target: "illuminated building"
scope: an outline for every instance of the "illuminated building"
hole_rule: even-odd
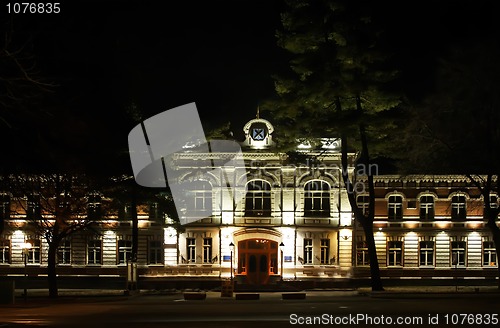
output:
[[[208,179],[198,181],[193,208],[209,212],[213,215],[181,227],[163,214],[155,202],[139,206],[139,238],[138,265],[140,275],[167,279],[171,277],[193,277],[218,280],[231,277],[230,268],[234,267],[234,279],[240,283],[255,284],[271,284],[281,280],[299,280],[369,277],[369,259],[362,229],[353,220],[346,190],[342,182],[340,162],[340,139],[321,139],[314,145],[303,142],[298,150],[310,158],[305,164],[298,164],[285,154],[274,151],[272,137],[274,129],[269,121],[257,117],[244,126],[245,139],[242,144],[245,167],[215,167]],[[460,176],[376,176],[375,236],[378,258],[383,277],[495,277],[498,261],[493,242],[482,215],[483,203],[477,189]],[[126,207],[122,212],[99,222],[100,234],[79,233],[64,241],[58,252],[58,275],[125,275],[126,260],[132,246],[130,208]],[[47,246],[43,239],[26,232],[26,213],[13,205],[12,196],[4,191],[0,205],[5,228],[0,240],[0,275],[21,274],[23,270],[23,251],[20,245],[29,240],[33,246],[27,255],[31,273],[45,273]],[[224,154],[197,153],[194,147],[173,155],[181,180],[196,175],[196,161]],[[246,177],[246,187],[232,189],[220,183],[222,174],[233,182]],[[367,207],[367,195],[358,189],[357,200],[358,207]],[[498,196],[491,194],[492,206],[498,206]],[[356,154],[348,154],[352,161]]]

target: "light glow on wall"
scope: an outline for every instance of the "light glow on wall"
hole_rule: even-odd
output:
[[[405,227],[410,229],[414,229],[418,227],[419,223],[415,221],[409,221],[405,222]]]
[[[347,212],[343,212],[341,213],[340,214],[340,226],[351,226],[352,224],[352,216],[351,212],[345,213]]]
[[[232,224],[233,222],[233,212],[222,212],[222,224]]]
[[[352,231],[353,230],[344,228],[345,229],[340,229],[339,234],[340,240],[344,240],[344,241],[349,239],[352,238]]]
[[[294,213],[292,212],[283,212],[283,224],[286,225],[293,225],[294,223]]]
[[[177,243],[177,231],[172,227],[168,227],[164,229],[164,243],[168,245],[172,245]]]
[[[436,222],[436,227],[439,229],[447,229],[451,227],[451,223],[449,222]]]

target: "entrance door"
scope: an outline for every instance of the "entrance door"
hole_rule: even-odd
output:
[[[250,239],[248,240],[240,241],[238,245],[238,254],[239,258],[238,269],[238,274],[246,276],[246,282],[250,284],[267,284],[269,281],[269,276],[272,275],[277,274],[278,270],[277,265],[277,253],[278,249],[277,242],[265,239]]]

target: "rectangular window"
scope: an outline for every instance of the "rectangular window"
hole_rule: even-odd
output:
[[[490,194],[489,196],[490,204],[490,208],[498,208],[499,204],[498,206],[498,196],[495,194]]]
[[[188,263],[195,263],[196,261],[196,239],[194,238],[187,238],[187,259]]]
[[[363,240],[364,241],[358,241],[356,245],[356,264],[360,266],[370,265],[370,261],[368,251],[368,247],[367,242]]]
[[[87,264],[94,265],[98,264],[102,264],[102,241],[99,239],[93,239],[88,241],[87,250]]]
[[[131,240],[127,240],[121,239],[123,240],[118,240],[118,264],[122,264],[128,262],[126,261],[131,259],[132,251],[132,242]]]
[[[204,238],[203,241],[203,263],[212,263],[212,238]]]
[[[419,255],[420,261],[419,260],[420,266],[434,266],[434,242],[432,241],[420,241],[420,251]]]
[[[312,264],[313,262],[313,246],[312,239],[304,239],[304,251],[303,249],[304,255],[304,264]]]
[[[433,220],[434,218],[434,197],[432,196],[424,196],[420,197],[420,219],[423,220]]]
[[[31,244],[31,248],[26,252],[28,253],[27,262],[29,264],[40,264],[41,256],[41,241],[38,239],[31,239],[26,242]]]
[[[11,254],[10,249],[11,249],[10,244],[10,240],[6,239],[0,239],[0,264],[9,264],[11,260],[10,255]]]
[[[357,207],[362,210],[363,214],[367,215],[369,207],[369,196],[367,195],[360,195],[358,196],[357,197]]]
[[[497,260],[497,255],[495,245],[493,241],[484,241],[483,244],[483,266],[497,266],[498,264]]]
[[[464,241],[452,241],[451,244],[451,255],[452,255],[451,259],[452,263],[450,263],[454,266],[465,266],[466,264],[466,242]]]
[[[101,199],[102,199],[99,193],[95,192],[88,194],[87,207],[87,215],[90,220],[98,220],[100,219],[102,214],[101,207]]]
[[[62,240],[58,248],[57,253],[57,263],[60,264],[71,264],[71,242],[68,240]]]
[[[148,264],[154,265],[155,264],[163,264],[163,244],[161,240],[149,240],[148,260]]]
[[[388,218],[391,220],[401,220],[403,216],[403,200],[401,196],[397,195],[391,195],[393,196],[389,196],[388,203]]]
[[[27,219],[33,220],[37,220],[41,218],[40,198],[38,194],[33,194],[28,196],[27,201],[26,215]]]
[[[10,217],[10,195],[7,193],[4,192],[0,193],[0,224],[4,221],[9,219]]]
[[[452,197],[451,212],[451,216],[452,220],[457,221],[464,221],[466,218],[466,200],[465,196],[461,195],[457,195]]]
[[[330,240],[328,239],[321,239],[320,250],[320,263],[323,264],[329,264],[329,260]]]
[[[403,265],[402,260],[402,252],[403,242],[401,241],[390,241],[389,240],[388,245],[387,266],[401,266]]]

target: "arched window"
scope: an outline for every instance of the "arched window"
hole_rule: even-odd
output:
[[[305,192],[304,197],[304,216],[321,217],[330,217],[330,188],[329,184],[323,181],[317,180],[307,182],[304,188]]]
[[[248,182],[247,186],[245,206],[245,216],[271,216],[271,185],[267,182],[263,180],[253,180]]]
[[[403,217],[403,197],[399,195],[390,195],[388,199],[388,219],[391,220],[401,220]]]

